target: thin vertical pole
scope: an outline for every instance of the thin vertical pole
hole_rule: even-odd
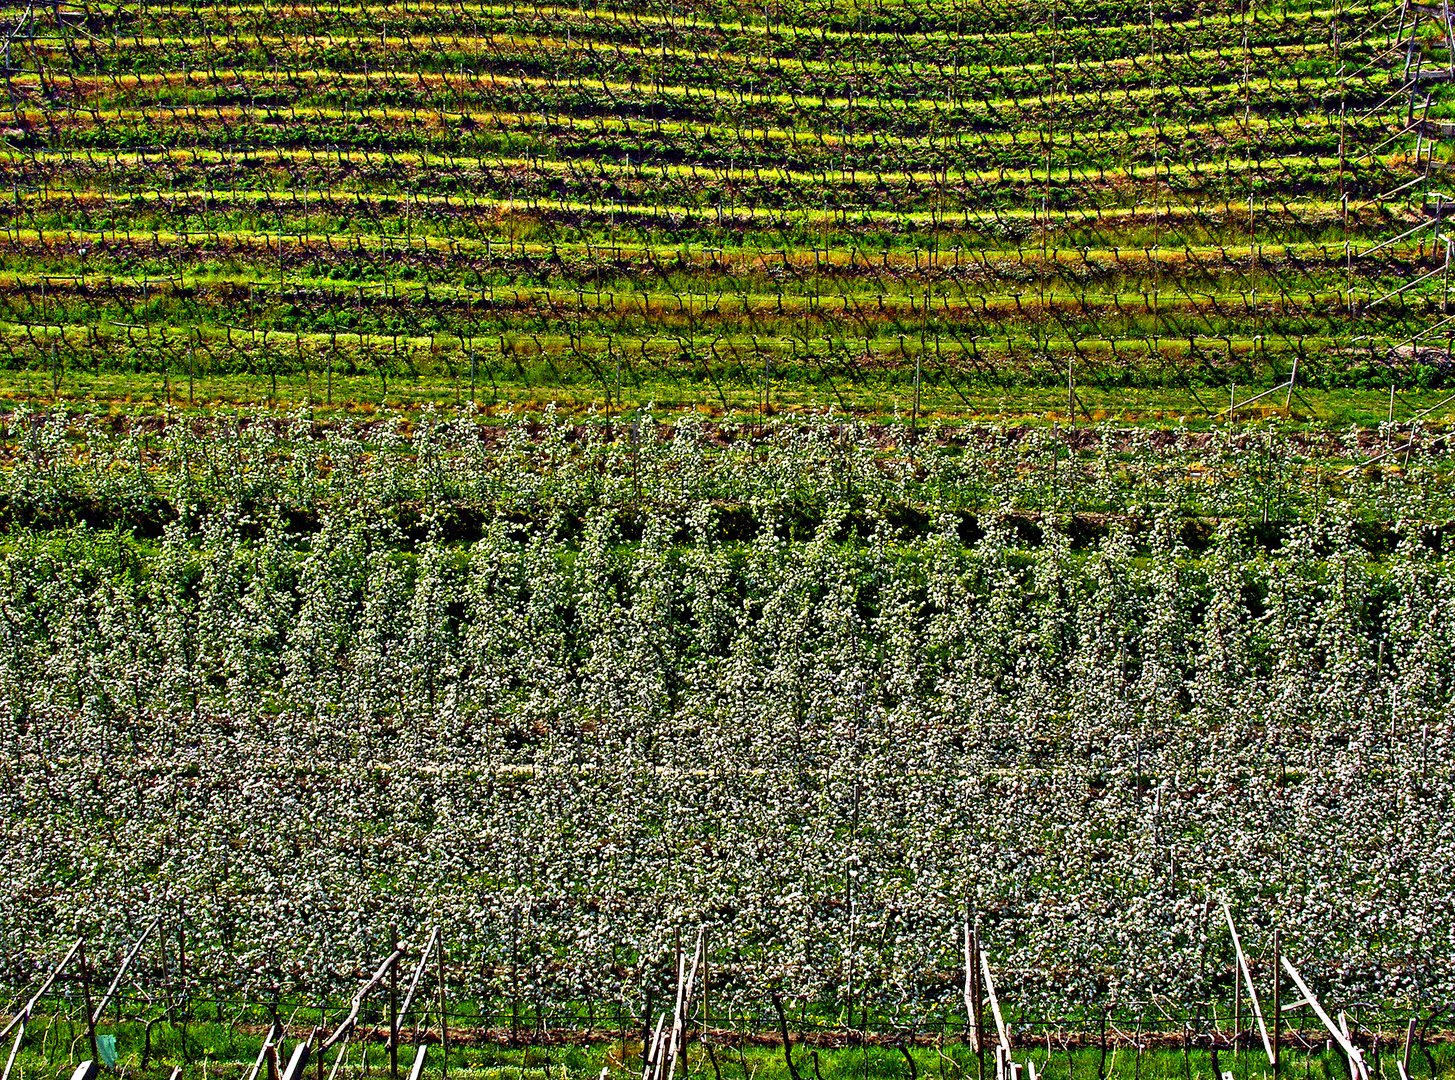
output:
[[[981,946],[977,927],[972,930],[972,951],[971,959],[974,969],[972,980],[973,1010],[973,1022],[976,1038],[977,1080],[984,1080],[985,1075],[983,1005],[983,988],[981,984],[980,965]]]
[[[398,1067],[397,1040],[399,1023],[398,1019],[397,962],[391,961],[389,976],[389,1036],[388,1043],[391,1080],[397,1080]],[[390,924],[390,950],[391,956],[398,950],[398,934],[397,925]]]
[[[160,927],[157,935],[158,955],[161,973],[164,998],[165,1018],[169,1024],[175,1025],[173,1001],[173,990],[169,970],[166,946],[166,932],[164,927]]]
[[[675,931],[674,946],[676,962],[677,991],[674,1022],[675,1029],[668,1037],[673,1044],[670,1048],[668,1059],[674,1077],[678,1057],[685,1053],[685,1012],[686,1004],[683,998],[685,990],[685,959],[682,951],[681,936],[680,924]],[[666,1080],[672,1080],[671,1075]]]
[[[912,418],[912,441],[917,441],[917,422],[920,405],[921,385],[921,354],[917,352],[915,364],[914,381],[914,398]],[[1447,259],[1447,283],[1448,281],[1448,257]]]
[[[1448,315],[1449,309],[1450,272],[1451,264],[1451,242],[1446,239],[1446,251],[1443,278],[1443,295],[1441,309],[1442,315]]]
[[[972,956],[972,946],[970,917],[968,906],[962,929],[962,947],[964,962],[964,974],[963,995],[966,1014],[965,1035],[973,1049],[978,1041],[978,1033],[974,1032],[973,975],[974,964]]]
[[[511,1008],[511,1030],[510,1043],[512,1047],[518,1045],[519,1030],[519,910],[512,912],[512,941]]]
[[[441,1038],[441,1080],[447,1080],[448,1074],[448,1041],[445,978],[445,954],[442,933],[437,940],[438,980],[439,1009]]]
[[[93,1061],[99,1061],[99,1053],[97,1045],[93,1007],[88,966],[84,940],[78,950],[78,957],[85,1009],[89,1043]]]
[[[1232,1018],[1232,1045],[1235,1055],[1240,1045],[1241,1023],[1242,988],[1237,960],[1235,955],[1232,972],[1234,987],[1234,996]]]
[[[846,987],[847,1027],[852,1030],[854,1022],[854,973],[855,921],[853,883],[852,855],[845,863],[846,906],[848,914],[848,942],[846,972]]]
[[[1281,1047],[1281,1017],[1279,988],[1280,984],[1279,974],[1280,968],[1281,938],[1279,929],[1275,929],[1273,933],[1272,956],[1272,1004],[1273,1022],[1272,1045],[1273,1054],[1272,1071],[1276,1079],[1280,1073]]]

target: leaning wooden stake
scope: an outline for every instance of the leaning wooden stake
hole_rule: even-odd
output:
[[[262,1071],[265,1064],[268,1060],[269,1053],[274,1050],[276,1039],[281,1038],[281,1032],[276,1022],[268,1029],[256,1059],[247,1076],[247,1080],[256,1080]]]
[[[95,1009],[91,1021],[93,1026],[100,1022],[105,1009],[112,999],[123,977],[132,964],[146,941],[161,921],[158,915],[145,929],[124,960]]]
[[[679,983],[670,1046],[670,1057],[665,1075],[669,1078],[675,1075],[678,1058],[685,1056],[686,1025],[699,969],[705,955],[705,928],[701,928],[695,943],[691,968],[684,981],[681,974],[682,962],[679,956]]]
[[[26,1023],[22,1022],[16,1029],[16,1034],[6,1062],[3,1074],[0,1074],[0,1080],[8,1080],[26,1031]]]
[[[666,1018],[666,1013],[659,1013],[655,1030],[649,1042],[644,1048],[644,1056],[642,1080],[653,1080],[655,1074],[655,1067],[658,1054],[658,1048]]]
[[[1308,1004],[1334,1040],[1344,1052],[1354,1066],[1359,1080],[1369,1080],[1369,1074],[1361,1053],[1328,1015],[1287,956],[1281,958],[1283,967],[1300,991],[1302,998],[1297,1004]]]
[[[1347,1041],[1352,1042],[1349,1024],[1346,1013],[1341,1009],[1338,1015],[1338,1024]],[[1347,1061],[1351,1080],[1362,1072],[1356,1059],[1352,1057]]]
[[[1235,949],[1237,965],[1242,974],[1249,1004],[1256,1019],[1266,1054],[1271,1065],[1276,1064],[1276,1056],[1272,1047],[1259,1000],[1246,956],[1241,946],[1240,939],[1229,906],[1224,902],[1224,912]],[[1238,1034],[1235,1027],[1235,1039]]]
[[[36,1005],[49,989],[59,975],[77,954],[82,952],[84,947],[84,938],[78,938],[64,956],[55,966],[42,982],[38,990],[29,1000],[25,1006],[0,1032],[0,1040],[9,1034],[16,1026],[25,1024],[29,1019]]]
[[[432,931],[421,955],[404,998],[403,1004],[399,1007],[394,1029],[396,1039],[403,1022],[413,1004],[429,960],[434,952],[439,933],[437,926]]]
[[[321,1044],[320,1050],[330,1049],[351,1034],[356,1027],[363,1000],[367,994],[379,985],[402,957],[402,950],[395,948],[374,973],[358,990],[351,1001],[350,1012],[334,1031],[330,1037]]]
[[[988,964],[987,955],[983,949],[980,952],[980,966],[986,992],[992,1008],[992,1014],[996,1024],[999,1043],[1004,1050],[1006,1059],[1010,1060],[1011,1046],[1007,1030],[1004,1023],[993,981]]]
[[[345,1059],[349,1043],[347,1040],[340,1045],[332,1067],[329,1072],[329,1080],[337,1080],[342,1065]],[[321,1048],[319,1055],[319,1060],[322,1061],[323,1051]]]
[[[0,1039],[4,1038],[11,1030],[15,1030],[15,1036],[0,1080],[9,1080],[35,1006],[49,989],[60,973],[79,952],[84,957],[84,939],[78,938],[68,951],[42,982],[38,990],[0,1033]]]
[[[1416,1019],[1412,1017],[1408,1022],[1401,1058],[1396,1063],[1400,1080],[1408,1080],[1408,1071],[1412,1045],[1417,1023]]]
[[[303,1080],[312,1050],[314,1035],[310,1034],[308,1038],[296,1045],[283,1074],[282,1080]]]

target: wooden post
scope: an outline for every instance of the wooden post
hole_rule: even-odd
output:
[[[1067,385],[1068,389],[1068,415],[1070,427],[1074,429],[1076,423],[1074,381],[1074,358],[1068,357],[1067,363],[1068,371]]]
[[[1332,1039],[1340,1048],[1348,1059],[1351,1075],[1360,1080],[1371,1080],[1360,1052],[1352,1042],[1345,1028],[1337,1025],[1320,1003],[1299,972],[1287,957],[1281,958],[1282,969],[1288,972],[1301,996],[1301,1003],[1306,1003],[1312,1010]]]
[[[511,1024],[510,1043],[512,1047],[518,1045],[519,1027],[519,910],[512,911],[512,943],[511,1004]]]
[[[1272,1050],[1273,1054],[1272,1071],[1276,1080],[1280,1073],[1281,1015],[1279,987],[1280,951],[1281,946],[1280,931],[1276,928],[1273,932],[1272,981],[1272,1007],[1273,1017]]]
[[[185,928],[185,913],[179,910],[177,926],[178,939],[177,948],[178,980],[178,993],[183,1003],[190,1003],[188,992]],[[191,1010],[188,1004],[180,1010],[184,1026],[182,1032],[183,1044],[185,1048],[186,1029],[185,1024],[191,1017]]]
[[[158,956],[160,967],[164,1000],[164,1016],[169,1025],[175,1026],[173,991],[170,977],[166,946],[166,936],[164,930],[158,934]]]
[[[923,342],[922,349],[916,354],[914,377],[914,399],[913,403],[911,441],[917,441],[917,424],[920,405],[921,385],[921,354],[923,350]],[[1449,261],[1447,256],[1447,283],[1448,281],[1448,267]],[[928,299],[926,299],[926,308],[928,305]]]
[[[1004,1050],[1008,1061],[1012,1050],[1010,1032],[1005,1025],[988,962],[988,955],[982,950],[980,954],[980,965],[986,996],[988,997],[996,1027],[998,1041]]]
[[[398,1028],[397,960],[390,963],[389,980],[389,1034],[388,1039],[389,1063],[391,1080],[397,1080],[398,1066],[397,1042]],[[398,936],[397,925],[390,924],[390,950],[391,956],[398,950]]]
[[[1360,1060],[1350,1053],[1347,1057],[1347,1065],[1349,1072],[1350,1080],[1361,1080],[1364,1071],[1361,1066]],[[1345,1010],[1340,1010],[1337,1018],[1339,1028],[1343,1035],[1345,1042],[1352,1044],[1352,1036]]]
[[[672,1080],[676,1073],[677,1059],[685,1047],[685,1035],[684,1012],[686,1005],[684,998],[685,990],[685,961],[681,946],[680,924],[674,932],[674,944],[677,984],[673,1023],[673,1028],[669,1034],[670,1047],[665,1048],[669,1065],[667,1080]]]
[[[93,1007],[85,945],[83,940],[78,950],[78,957],[85,1009],[88,1034],[88,1039],[93,1061],[99,1061]]]
[[[973,969],[972,981],[973,1014],[972,1023],[975,1033],[975,1044],[977,1068],[977,1080],[985,1080],[985,1046],[983,1016],[983,992],[979,968],[980,944],[978,927],[971,930],[971,961]]]
[[[1235,1054],[1240,1045],[1242,990],[1239,966],[1235,957],[1233,965],[1234,998],[1232,1016],[1232,1047]]]
[[[1451,254],[1451,243],[1447,239],[1443,278],[1443,293],[1441,309],[1441,315],[1449,315],[1449,301]]]
[[[963,999],[966,1012],[966,1020],[965,1033],[972,1049],[976,1049],[978,1042],[978,1034],[975,1030],[974,1021],[974,987],[973,978],[974,962],[972,956],[972,933],[968,910],[963,925],[963,950],[964,966]]]
[[[848,943],[846,969],[846,988],[845,992],[847,1015],[847,1028],[852,1029],[854,1024],[854,963],[855,929],[853,884],[853,855],[845,860],[845,893],[848,918]]]
[[[437,942],[439,1011],[441,1039],[441,1080],[448,1080],[448,1042],[445,981],[445,956],[442,933]]]
[[[0,1073],[0,1080],[8,1080],[24,1039],[27,1025],[27,1019],[22,1013],[22,1018],[16,1029],[15,1037],[2,1073]]]
[[[764,355],[763,408],[763,414],[766,418],[771,412],[771,353],[765,351]]]

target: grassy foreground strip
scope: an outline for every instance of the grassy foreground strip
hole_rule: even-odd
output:
[[[817,1080],[908,1080],[921,1076],[963,1080],[980,1075],[981,1066],[958,1032],[928,1034],[872,1033],[858,1045],[843,1046],[855,1036],[812,1030],[792,1034],[790,1053],[755,1031],[750,1038],[724,1026],[731,1017],[717,1017],[706,1032],[693,1032],[686,1057],[689,1075],[736,1080],[793,1080],[787,1057]],[[625,1038],[607,1028],[583,1036],[566,1030],[540,1045],[511,1047],[509,1029],[495,1029],[483,1034],[456,1027],[448,1070],[466,1080],[596,1080],[605,1068],[609,1077],[641,1076],[641,1034],[634,1030]],[[248,1024],[222,1023],[201,1017],[179,1029],[161,1024],[148,1037],[143,1024],[129,1019],[112,1026],[118,1043],[118,1072],[142,1080],[162,1080],[177,1063],[200,1076],[204,1060],[208,1078],[243,1080],[258,1055],[266,1020],[261,1015]],[[1108,1055],[1092,1045],[1065,1048],[1058,1037],[1049,1051],[1042,1045],[1026,1054],[1047,1080],[1074,1080],[1078,1076],[1101,1076],[1109,1080],[1183,1080],[1207,1077],[1214,1064],[1207,1049],[1135,1048],[1115,1039]],[[1316,1051],[1286,1050],[1283,1064],[1292,1076],[1314,1080],[1337,1080],[1346,1075],[1344,1062],[1321,1046]],[[62,1080],[71,1072],[50,1036],[44,1051],[23,1053],[18,1062],[26,1077]],[[1433,1042],[1413,1059],[1409,1074],[1422,1080],[1446,1075],[1455,1063],[1455,1054],[1447,1042]],[[355,1049],[348,1064],[349,1077],[389,1077],[386,1048],[377,1043],[365,1052]],[[1263,1075],[1257,1050],[1245,1048],[1236,1054],[1225,1050],[1219,1061],[1238,1080]],[[307,1011],[293,1016],[295,1023],[309,1023],[315,1017]]]

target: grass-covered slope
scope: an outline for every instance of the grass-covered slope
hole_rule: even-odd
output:
[[[1227,404],[1229,385],[1270,386],[1299,366],[1303,387],[1418,387],[1443,378],[1432,353],[1392,348],[1431,322],[1441,278],[1384,305],[1367,302],[1444,259],[1426,231],[1359,258],[1415,221],[1409,198],[1376,199],[1424,170],[1404,125],[1397,6],[1216,1],[1196,4],[731,4],[370,3],[94,4],[4,13],[15,28],[0,160],[0,364],[39,374],[11,391],[100,397],[139,394],[249,396],[224,378],[242,375],[272,398],[445,399],[691,404],[731,413],[776,406],[914,412],[954,413],[1003,411],[1005,391],[1057,387],[1030,411],[1118,414],[1136,386],[1177,392],[1159,412],[1200,418]],[[1318,397],[1288,402],[1296,411],[1341,413]]]

